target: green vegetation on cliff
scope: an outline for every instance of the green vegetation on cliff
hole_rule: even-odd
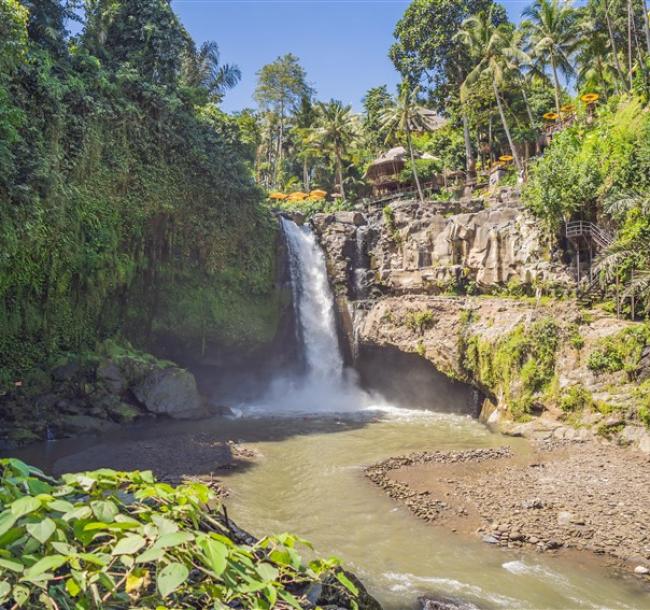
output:
[[[339,568],[337,559],[303,561],[296,548],[306,542],[288,534],[253,541],[221,515],[218,497],[205,485],[192,481],[176,487],[157,481],[149,471],[121,472],[106,469],[52,478],[16,459],[0,460],[0,501],[4,509],[0,514],[0,605],[30,609],[89,608],[119,609],[134,608],[250,608],[269,609],[273,607],[305,608],[303,594],[313,582],[323,586],[316,602],[326,604],[328,594],[346,608],[358,608],[359,587]]]
[[[249,151],[241,141],[237,123],[214,106],[214,82],[187,68],[203,60],[167,2],[158,0],[87,2],[82,34],[70,40],[64,26],[69,15],[58,0],[24,1],[0,0],[0,313],[0,368],[4,381],[62,350],[78,350],[119,331],[145,346],[164,334],[198,351],[208,343],[249,345],[270,340],[276,328],[279,302],[274,290],[276,226],[263,207],[249,171]]]
[[[469,375],[497,398],[503,398],[515,417],[520,417],[530,412],[534,402],[535,395],[545,391],[552,383],[555,371],[556,354],[559,342],[559,332],[556,324],[551,318],[544,318],[527,327],[523,323],[516,326],[511,333],[495,342],[473,335],[465,338],[463,366]]]

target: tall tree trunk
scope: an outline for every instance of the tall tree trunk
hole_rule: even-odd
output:
[[[303,187],[307,193],[310,191],[310,178],[309,173],[308,160],[306,155],[303,160]]]
[[[346,196],[343,181],[343,176],[342,161],[340,152],[337,147],[335,152],[336,162],[337,179],[342,199],[346,200]]]
[[[476,164],[472,149],[469,125],[469,120],[467,114],[467,104],[461,101],[461,111],[463,126],[463,131],[466,160],[466,172],[468,177],[476,175]],[[462,69],[458,65],[457,74],[458,78],[457,85],[460,91],[460,89],[464,80]]]
[[[468,177],[475,175],[476,171],[476,165],[472,149],[470,136],[469,121],[467,115],[465,104],[462,104],[462,113],[463,131],[466,159],[466,170]]]
[[[551,52],[551,62],[553,74],[554,82],[554,89],[556,109],[557,114],[560,114],[561,110],[560,109],[561,106],[560,101],[560,85],[558,76],[557,72],[557,68],[554,54]]]
[[[506,134],[513,158],[517,167],[520,172],[524,169],[520,158],[515,148],[506,118],[500,97],[496,81],[493,77],[493,89],[503,127]]]
[[[632,8],[632,0],[627,0],[627,75],[629,87],[631,92],[634,84],[634,80],[632,72],[632,49],[633,45],[632,40],[632,25],[634,18],[634,12]]]
[[[641,3],[643,24],[646,41],[647,53],[650,57],[650,34],[649,13],[647,5],[646,0],[642,0]]]
[[[605,12],[606,20],[612,52],[615,67],[620,78],[622,78],[623,74],[620,64],[617,50],[613,28],[609,11],[610,7],[608,1],[609,0],[605,0]],[[619,89],[619,83],[617,79],[616,86],[617,92]]]
[[[411,160],[412,170],[418,193],[419,198],[421,203],[424,203],[424,196],[417,171],[411,137],[411,131],[407,123],[406,130],[407,138],[407,142],[409,150]]]
[[[524,82],[521,82],[520,87],[526,110],[529,120],[531,128],[535,134],[535,154],[538,155],[540,154],[539,138],[537,132],[529,101],[525,90],[525,86]]]
[[[632,90],[633,86],[633,50],[632,31],[633,17],[632,0],[627,0],[627,8],[628,30],[627,36],[628,40],[627,42],[628,50],[628,71],[629,89]]]
[[[283,162],[284,131],[284,102],[281,102],[280,111],[280,122],[278,142],[277,153],[277,158],[275,172],[275,182],[276,186],[279,186],[279,178],[282,172]]]

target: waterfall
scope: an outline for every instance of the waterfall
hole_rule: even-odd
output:
[[[343,374],[343,363],[336,328],[333,297],[329,284],[325,257],[312,231],[307,226],[299,226],[292,221],[282,218],[282,225],[288,248],[291,280],[294,306],[299,326],[299,335],[307,368],[307,377],[316,380],[322,380],[341,385]]]
[[[341,353],[336,325],[334,298],[329,285],[325,256],[313,232],[306,226],[299,226],[292,221],[282,218],[281,223],[288,251],[289,268],[299,343],[305,366],[305,371],[297,375],[294,370],[277,373],[265,395],[254,403],[246,403],[241,413],[251,416],[262,415],[287,416],[319,414],[331,414],[360,412],[362,417],[370,417],[371,409],[383,408],[384,402],[380,397],[369,394],[359,387],[356,372],[345,367]]]

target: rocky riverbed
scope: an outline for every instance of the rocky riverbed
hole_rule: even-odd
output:
[[[645,455],[598,442],[577,443],[541,442],[532,446],[529,454],[515,454],[507,447],[445,452],[423,452],[389,459],[366,468],[366,476],[393,498],[404,504],[418,517],[461,533],[473,533],[481,537],[484,542],[509,548],[526,548],[539,552],[557,552],[564,549],[574,549],[604,556],[633,571],[640,578],[648,579],[650,571],[650,530],[646,517],[650,499],[650,460]]]

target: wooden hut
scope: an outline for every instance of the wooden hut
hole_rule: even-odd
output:
[[[400,146],[391,149],[381,155],[370,164],[364,177],[372,186],[374,196],[379,196],[399,191],[402,185],[399,179],[399,175],[406,165],[408,153],[404,147]]]

